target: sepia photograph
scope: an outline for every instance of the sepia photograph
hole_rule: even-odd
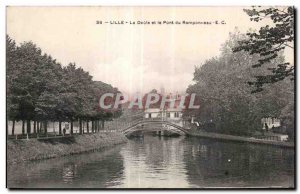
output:
[[[296,149],[296,116],[295,25],[295,7],[291,6],[80,6],[8,6],[6,8],[6,66],[6,188],[11,189],[141,189],[296,189]]]

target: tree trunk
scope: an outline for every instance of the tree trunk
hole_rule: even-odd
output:
[[[60,120],[59,122],[59,135],[63,134],[62,133],[62,124]]]
[[[26,134],[25,133],[25,122],[26,121],[22,120],[22,135]]]
[[[42,130],[43,124],[40,120],[39,125],[39,133],[42,133]]]
[[[40,122],[36,121],[36,129],[37,135],[39,132],[39,123]]]
[[[69,122],[71,123],[70,129],[71,127],[70,132],[72,136],[73,134],[73,121]]]
[[[85,132],[85,121],[82,121],[82,125],[83,135]]]
[[[40,131],[40,123],[41,122],[37,121],[37,132],[39,135]]]
[[[29,120],[27,120],[27,134],[30,134],[31,132],[31,121]]]
[[[82,134],[82,121],[83,120],[79,119],[79,133]]]
[[[37,133],[36,128],[36,123],[37,123],[34,119],[34,134],[36,134]]]
[[[101,127],[104,131],[104,125],[105,121],[103,120],[102,121],[102,125]]]
[[[96,134],[97,131],[97,120],[95,120],[94,123],[94,130]]]
[[[98,122],[99,124],[99,120],[97,120],[96,123],[95,122],[97,132],[99,132],[99,127]]]
[[[15,127],[15,120],[13,120],[12,127],[12,135],[14,135]]]
[[[92,132],[95,133],[95,121],[92,121]]]
[[[88,132],[89,134],[89,121],[86,121],[87,134]]]
[[[96,120],[95,123],[95,131],[98,132],[98,125],[97,124],[98,120]]]
[[[48,128],[47,124],[48,126],[48,121],[44,121],[44,131],[46,135],[48,132]]]

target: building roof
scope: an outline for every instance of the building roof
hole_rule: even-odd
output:
[[[146,113],[159,113],[160,111],[160,109],[158,108],[149,108],[144,111]]]
[[[144,111],[146,113],[158,113],[162,112],[162,109],[156,108],[149,108]],[[183,110],[180,108],[168,108],[163,110],[166,112],[180,112]]]

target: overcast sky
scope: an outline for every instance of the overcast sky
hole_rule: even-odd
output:
[[[103,81],[117,87],[124,93],[147,92],[154,88],[159,89],[163,86],[167,92],[185,91],[188,85],[192,83],[194,67],[201,64],[210,58],[219,55],[221,46],[236,26],[241,32],[245,32],[250,28],[257,29],[263,24],[250,21],[248,16],[243,12],[242,7],[8,7],[7,12],[7,33],[19,43],[25,41],[33,41],[45,52],[51,55],[64,65],[73,62],[87,71],[97,80]],[[225,21],[226,25],[131,25],[127,24],[121,25],[112,25],[108,24],[96,25],[96,20],[109,21],[118,21],[122,20],[131,21],[162,21],[166,20],[191,21]]]

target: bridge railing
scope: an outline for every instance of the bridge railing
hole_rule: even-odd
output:
[[[117,131],[123,132],[127,132],[125,131],[130,130],[135,127],[139,125],[143,125],[142,126],[146,124],[153,124],[157,123],[162,125],[166,125],[165,124],[169,126],[174,127],[177,129],[186,133],[188,132],[188,128],[185,128],[183,125],[183,120],[180,118],[166,118],[159,117],[155,118],[143,118],[135,120],[129,124],[125,127]]]

